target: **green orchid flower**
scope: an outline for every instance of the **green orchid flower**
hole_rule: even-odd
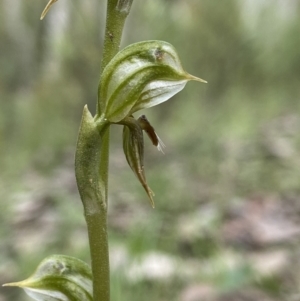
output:
[[[191,80],[207,83],[206,81],[191,75],[184,71],[179,58],[173,46],[167,42],[153,40],[155,41],[146,41],[132,44],[125,48],[116,55],[105,68],[101,77],[99,88],[98,114],[103,118],[113,123],[119,122],[136,111],[157,105],[169,99],[184,88],[187,82]]]
[[[108,123],[124,124],[123,137],[123,148],[128,164],[134,172],[147,193],[149,197],[152,207],[154,207],[154,203],[153,198],[154,194],[147,184],[145,174],[143,161],[144,155],[144,150],[143,131],[145,131],[153,143],[162,152],[164,145],[147,119],[144,115],[135,120],[132,114],[140,110],[152,107],[166,101],[179,92],[184,88],[187,82],[192,80],[205,83],[206,81],[191,75],[184,70],[174,47],[170,44],[166,42],[153,40],[136,43],[125,48],[116,55],[105,68],[101,77],[98,93],[98,115],[94,118],[103,124]]]

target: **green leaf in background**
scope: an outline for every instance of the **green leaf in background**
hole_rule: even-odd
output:
[[[99,108],[101,116],[111,122],[119,122],[126,117],[139,110],[157,105],[165,101],[183,89],[188,80],[194,80],[202,82],[207,82],[185,72],[174,47],[167,42],[153,40],[155,41],[146,41],[132,44],[125,48],[116,55],[105,68],[102,75],[99,87]]]
[[[51,255],[42,261],[33,274],[28,279],[18,282],[4,284],[3,286],[15,286],[23,288],[29,296],[38,301],[92,301],[92,275],[90,267],[82,261],[73,257],[62,255]]]

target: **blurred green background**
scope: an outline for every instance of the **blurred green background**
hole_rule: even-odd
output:
[[[152,210],[146,195],[128,166],[122,150],[121,128],[116,126],[112,132],[109,193],[109,228],[112,275],[112,301],[119,301],[209,301],[251,301],[300,300],[300,83],[300,0],[135,0],[125,30],[122,47],[134,42],[150,39],[166,40],[175,46],[187,71],[207,80],[208,84],[188,83],[186,88],[171,100],[145,112],[167,147],[163,156],[146,140],[145,166],[149,185],[155,192],[156,209]],[[54,253],[68,254],[90,262],[85,223],[73,173],[73,165],[76,137],[84,103],[94,112],[104,30],[105,0],[59,0],[42,23],[38,20],[47,0],[2,0],[0,4],[0,221],[0,283],[25,279],[44,257]],[[30,300],[20,289],[0,288],[0,301]]]

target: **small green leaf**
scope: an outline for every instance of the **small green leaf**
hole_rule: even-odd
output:
[[[144,148],[143,131],[141,127],[137,121],[132,117],[128,117],[123,120],[124,125],[123,134],[123,149],[128,163],[131,168],[137,177],[144,188],[149,197],[152,206],[154,209],[154,202],[153,198],[154,194],[148,185],[146,180],[144,168]]]
[[[99,87],[99,109],[103,118],[116,123],[140,109],[151,107],[165,101],[183,89],[188,80],[204,81],[191,75],[184,71],[178,56],[173,46],[166,42],[162,41],[145,41],[130,45],[118,53],[105,68],[102,75]]]
[[[90,267],[82,261],[73,257],[62,255],[51,255],[42,261],[34,273],[28,279],[18,282],[5,284],[2,286],[16,286],[24,289],[29,296],[38,301],[92,301],[93,288],[92,287],[92,275]]]

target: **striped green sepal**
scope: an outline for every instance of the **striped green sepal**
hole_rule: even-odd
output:
[[[51,255],[42,261],[33,274],[28,279],[18,282],[4,284],[4,286],[16,286],[24,289],[29,296],[38,301],[92,301],[93,299],[92,275],[90,267],[82,261],[73,257],[62,255]]]
[[[183,89],[188,80],[204,81],[191,75],[184,71],[179,58],[173,46],[165,41],[153,41],[146,41],[132,44],[125,48],[116,55],[105,68],[101,77],[99,88],[99,97],[98,113],[111,122],[117,123],[138,110],[154,106],[165,101]]]
[[[124,125],[123,134],[123,148],[125,156],[129,165],[139,180],[146,192],[150,200],[152,206],[154,209],[154,202],[153,198],[154,194],[148,185],[146,179],[144,168],[144,146],[143,131],[138,121],[137,121],[132,117],[128,117],[123,120]]]

